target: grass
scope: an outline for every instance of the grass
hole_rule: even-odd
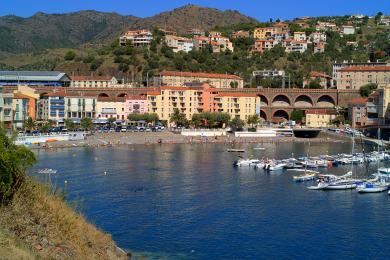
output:
[[[38,183],[32,179],[28,179],[16,193],[10,205],[0,207],[0,256],[4,256],[2,251],[6,252],[9,248],[10,256],[17,255],[16,259],[34,259],[36,254],[39,258],[50,259],[127,259],[126,254],[117,248],[110,236],[104,233],[86,221],[84,217],[77,213],[65,203],[61,197],[50,190],[47,186]]]

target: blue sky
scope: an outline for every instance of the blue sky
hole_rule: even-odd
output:
[[[171,0],[0,0],[0,15],[14,14],[20,16],[28,17],[39,11],[47,13],[62,13],[83,10],[95,10],[109,12],[117,12],[121,14],[132,15],[143,17],[151,16],[163,11],[170,10],[190,3],[207,7],[212,7],[224,10],[229,9],[234,9],[262,21],[272,18],[288,19],[301,16],[341,15],[363,13],[363,14],[372,15],[379,11],[390,14],[390,0],[276,0],[272,1],[260,0],[199,0],[195,1]]]

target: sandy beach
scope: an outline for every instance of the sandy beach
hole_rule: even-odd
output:
[[[109,133],[97,133],[87,136],[85,140],[71,141],[60,141],[47,144],[33,145],[29,146],[33,149],[67,148],[72,147],[98,147],[132,145],[144,145],[159,144],[163,145],[170,144],[182,144],[205,143],[224,143],[228,145],[232,145],[242,143],[275,143],[298,142],[336,142],[334,143],[348,142],[349,140],[343,136],[339,136],[330,135],[326,133],[322,133],[316,138],[279,137],[265,137],[257,138],[249,137],[245,138],[241,137],[236,137],[232,134],[222,137],[187,137],[180,134],[167,131],[162,132],[129,132],[119,133],[115,132]]]

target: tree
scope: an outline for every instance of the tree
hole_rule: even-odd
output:
[[[253,128],[259,124],[260,120],[259,116],[256,114],[248,116],[247,123],[251,125],[251,128]]]
[[[76,125],[75,124],[72,120],[68,119],[66,119],[65,118],[64,123],[68,131],[74,131],[76,129]]]
[[[305,114],[303,110],[299,109],[294,109],[291,114],[291,120],[292,120],[298,123],[302,122],[302,121],[305,116]]]
[[[50,124],[47,122],[46,122],[42,124],[39,129],[40,131],[40,132],[44,133],[48,133],[51,128]]]
[[[375,16],[374,19],[376,24],[380,24],[379,23],[383,15],[383,13],[382,12],[378,12]]]
[[[237,88],[238,86],[238,82],[236,81],[231,81],[230,83],[230,87],[233,88]]]
[[[368,97],[376,88],[377,90],[377,85],[374,83],[370,83],[365,85],[361,87],[360,88],[360,95],[363,97]]]
[[[154,123],[154,124],[158,122],[159,121],[159,117],[158,114],[154,113],[148,113],[146,114],[145,115],[145,121],[149,123]]]
[[[36,122],[30,117],[24,122],[24,129],[29,131],[30,132],[34,130],[36,126]]]
[[[320,84],[320,80],[318,79],[313,79],[315,80],[311,80],[307,86],[308,88],[313,89],[320,89],[323,87]]]
[[[238,117],[234,117],[230,122],[229,124],[231,125],[229,126],[236,130],[239,129],[241,129],[245,124],[245,122]]]
[[[331,123],[338,126],[344,124],[346,121],[345,117],[342,115],[338,115],[336,118],[331,121]]]
[[[114,117],[110,117],[109,119],[108,117],[108,121],[110,125],[110,126],[114,124],[116,122],[116,118]]]
[[[25,171],[29,167],[33,165],[36,161],[34,154],[30,150],[23,146],[16,146],[14,143],[14,138],[10,138],[6,135],[6,131],[1,127],[0,128],[0,192],[0,199],[3,203],[7,203],[11,200],[13,195],[25,181],[26,177]]]
[[[82,118],[80,122],[80,124],[81,128],[87,130],[91,130],[93,127],[93,123],[91,118]]]
[[[188,121],[185,115],[179,111],[180,110],[176,108],[175,110],[174,108],[174,113],[171,115],[170,120],[172,122],[178,127],[184,127],[188,126]]]
[[[65,55],[64,54],[64,59],[67,61],[75,60],[73,59],[76,57],[76,53],[73,51],[67,51]]]

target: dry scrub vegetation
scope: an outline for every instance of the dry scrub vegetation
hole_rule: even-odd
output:
[[[82,216],[76,213],[68,206],[64,202],[59,196],[50,191],[48,187],[33,180],[27,179],[24,184],[20,187],[9,204],[0,208],[0,226],[4,232],[0,231],[0,247],[7,248],[5,251],[12,252],[22,258],[29,259],[37,257],[47,259],[127,259],[126,253],[116,247],[110,236],[98,230],[92,225],[87,222]]]

